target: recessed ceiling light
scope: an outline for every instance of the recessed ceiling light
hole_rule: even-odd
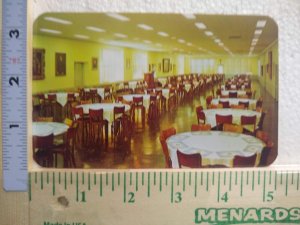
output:
[[[147,30],[152,30],[154,29],[150,26],[145,24],[138,24],[137,26],[142,29]]]
[[[195,15],[191,14],[183,14],[184,17],[188,19],[196,19]]]
[[[149,40],[144,40],[143,42],[148,44],[153,43]]]
[[[214,40],[216,43],[220,43],[222,41],[220,39],[216,39]]]
[[[127,35],[119,33],[114,33],[114,36],[121,38],[127,38]]]
[[[49,29],[43,28],[41,28],[40,31],[42,32],[56,34],[60,34],[63,32],[56,30]]]
[[[206,29],[206,25],[204,23],[198,22],[194,24],[197,25],[195,26],[199,29]]]
[[[74,37],[81,39],[89,39],[90,37],[85,35],[77,34],[75,34]]]
[[[181,43],[185,43],[185,40],[181,39],[178,39],[178,42]]]
[[[258,20],[256,26],[258,28],[263,28],[266,24],[267,21],[265,20]]]
[[[223,46],[225,45],[221,42],[219,42],[218,44],[219,46]]]
[[[70,21],[57,18],[53,17],[44,17],[45,20],[53,22],[62,24],[67,25],[69,25],[73,23]]]
[[[255,30],[254,34],[256,35],[260,35],[262,32],[262,30]]]
[[[161,31],[157,33],[159,35],[165,37],[169,36],[170,35],[164,32],[161,32]]]
[[[114,13],[106,13],[106,15],[115,19],[122,21],[128,21],[131,20],[127,17],[120,14]]]
[[[213,36],[213,33],[210,31],[205,31],[205,35],[209,36]]]
[[[87,26],[86,29],[89,30],[97,32],[105,32],[105,30],[101,28],[92,26]]]
[[[257,42],[258,40],[258,38],[255,38],[251,41],[253,42]]]

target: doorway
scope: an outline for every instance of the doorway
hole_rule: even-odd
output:
[[[75,88],[82,88],[84,85],[84,63],[82,62],[75,62],[74,65],[74,84]]]

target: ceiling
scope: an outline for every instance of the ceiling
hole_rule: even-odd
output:
[[[259,54],[268,46],[278,39],[278,29],[276,24],[270,17],[256,16],[235,16],[213,15],[188,15],[194,17],[188,20],[183,14],[163,14],[137,13],[117,14],[125,17],[126,21],[122,21],[114,18],[104,13],[48,13],[40,16],[34,23],[33,30],[34,34],[43,35],[94,42],[118,46],[129,47],[151,51],[177,52],[185,54],[189,54],[248,55],[254,55]],[[258,20],[266,20],[264,28],[256,28]],[[87,25],[105,30],[101,32],[86,29]],[[152,30],[141,29],[137,24],[144,24],[150,26]],[[52,18],[61,19],[64,23],[69,22],[71,24],[63,24],[54,22]],[[200,22],[205,25],[205,29],[198,29],[195,24]],[[51,32],[55,31],[61,33],[53,34],[40,29],[47,29]],[[208,37],[205,33],[206,31],[210,31],[214,34]],[[254,35],[257,29],[262,30],[261,34]],[[167,33],[168,36],[162,36],[157,33],[162,32]],[[254,50],[250,50],[252,44]],[[84,35],[77,37],[73,35]],[[253,42],[255,38],[259,39]]]

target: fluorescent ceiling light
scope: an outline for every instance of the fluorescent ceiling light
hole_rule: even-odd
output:
[[[81,39],[89,39],[90,37],[85,35],[77,34],[75,34],[74,37]]]
[[[53,17],[44,17],[45,20],[53,22],[62,24],[67,25],[69,25],[73,23],[70,21],[57,18]]]
[[[216,39],[214,40],[216,43],[220,43],[222,41],[220,39]]]
[[[153,43],[149,40],[144,40],[143,42],[148,44]]]
[[[254,34],[256,35],[260,35],[262,32],[262,30],[255,30]]]
[[[161,36],[165,37],[169,36],[167,33],[163,32],[158,32],[157,34]]]
[[[152,27],[145,24],[138,24],[137,26],[142,29],[147,30],[153,30],[153,28]]]
[[[263,28],[266,24],[267,21],[265,20],[258,20],[256,26],[258,28]]]
[[[257,42],[258,40],[258,38],[255,38],[251,41],[253,42]]]
[[[213,36],[213,33],[210,31],[205,31],[205,35],[209,36]]]
[[[206,29],[206,25],[204,23],[198,22],[199,23],[195,23],[196,27],[199,29]]]
[[[188,19],[196,19],[195,15],[191,14],[183,14],[184,17]]]
[[[41,28],[40,31],[42,32],[54,34],[61,34],[62,32],[57,30],[53,30],[44,28]]]
[[[219,46],[223,46],[225,45],[221,42],[219,42],[218,44]]]
[[[114,36],[121,38],[127,38],[127,35],[119,33],[115,33]]]
[[[178,42],[181,43],[185,43],[185,40],[181,39],[178,39]]]
[[[120,21],[128,21],[131,20],[127,17],[120,14],[114,13],[106,13],[106,15],[112,18],[116,19]]]
[[[87,25],[86,29],[89,30],[97,32],[105,32],[105,30],[101,28],[98,27],[88,26]]]
[[[123,41],[117,41],[115,40],[107,41],[103,40],[102,43],[114,46],[125,47],[136,49],[148,51],[159,51],[157,52],[165,51],[161,48],[154,48],[148,45],[136,43]]]

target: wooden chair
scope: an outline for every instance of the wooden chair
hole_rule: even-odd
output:
[[[77,142],[76,141],[76,137],[78,126],[78,124],[77,123],[73,123],[71,127],[68,129],[64,142],[58,145],[54,146],[53,150],[52,151],[54,155],[55,165],[56,168],[57,166],[57,156],[60,155],[63,157],[63,167],[66,168],[72,168],[70,167],[76,168],[75,154],[75,150]]]
[[[239,100],[238,105],[243,105],[245,109],[248,109],[249,107],[249,101],[240,101]]]
[[[101,101],[101,97],[102,96],[98,95],[97,89],[91,89],[90,92],[92,103],[100,103]]]
[[[229,90],[229,98],[237,98],[238,97],[238,93],[236,92],[230,92]]]
[[[104,136],[105,138],[105,143],[108,143],[108,138],[106,133],[105,135],[105,130],[106,124],[103,117],[103,109],[93,110],[94,109],[89,109],[89,143],[93,144],[92,145],[92,147],[96,147],[96,149],[102,148],[100,147],[103,146],[104,140]]]
[[[210,131],[211,129],[211,125],[209,124],[192,124],[191,127],[191,131]]]
[[[68,93],[67,96],[67,100],[65,112],[65,116],[68,118],[72,118],[72,110],[73,104],[76,100],[75,94],[73,93]]]
[[[217,130],[223,130],[221,129],[223,125],[224,124],[232,124],[233,116],[231,115],[222,115],[216,114],[216,123],[217,127],[216,125]]]
[[[208,108],[211,104],[213,97],[214,96],[207,96],[206,99],[206,107]]]
[[[139,119],[139,114],[141,114],[142,126],[143,129],[145,126],[145,108],[143,104],[143,96],[140,97],[133,97],[133,103],[134,111],[134,115],[137,115],[137,118],[134,118],[134,125],[136,125],[138,123]]]
[[[176,129],[173,127],[172,127],[165,130],[161,131],[159,139],[160,139],[160,143],[161,143],[164,156],[165,160],[165,167],[168,168],[172,168],[172,163],[169,154],[168,145],[167,147],[166,139],[167,139],[173,135],[177,134],[176,133]]]
[[[121,125],[121,119],[125,113],[125,106],[115,106],[113,112],[113,120],[111,126],[111,138],[115,149],[118,141],[119,140],[122,138],[123,138],[123,131]]]
[[[205,124],[205,118],[206,120],[205,116],[205,113],[203,112],[203,108],[202,106],[198,106],[197,108],[196,106],[196,110],[197,120],[198,124]]]
[[[171,112],[172,112],[172,110],[177,108],[177,97],[176,90],[174,88],[170,88],[169,91],[168,107],[168,111]]]
[[[261,109],[263,104],[263,99],[261,97],[257,100],[256,105],[256,109],[260,109],[259,108]]]
[[[225,101],[219,100],[219,104],[223,105],[222,106],[222,108],[230,108],[230,104],[229,101]]]
[[[148,112],[148,120],[149,122],[158,123],[159,121],[158,122],[159,116],[159,105],[158,101],[159,101],[157,96],[155,95],[151,95],[150,98],[150,102]]]
[[[223,123],[223,131],[230,132],[238,133],[242,133],[243,131],[243,126],[235,124],[229,124],[225,123],[224,125]]]
[[[200,154],[201,153],[191,154],[187,154],[183,153],[178,150],[177,151],[177,159],[178,157],[179,168],[201,168],[202,164],[202,158]]]
[[[260,118],[257,126],[257,130],[263,130],[263,126],[264,120],[265,117],[267,112],[266,111],[262,111],[261,113],[261,117]]]
[[[266,145],[263,149],[261,153],[261,156],[260,161],[258,166],[262,167],[265,166],[269,165],[272,162],[268,162],[268,159],[271,154],[273,146],[274,146],[274,143],[270,140],[269,139],[266,143]]]
[[[81,107],[74,107],[72,108],[73,122],[75,122],[78,124],[78,128],[79,132],[77,132],[77,137],[79,134],[79,137],[78,138],[81,143],[84,144],[86,143],[88,135],[88,126],[89,118],[84,115],[83,108]],[[80,136],[80,140],[79,138]]]
[[[233,163],[233,167],[254,167],[255,165],[256,160],[257,156],[257,154],[255,154],[253,155],[248,157],[242,156],[237,156],[239,155],[234,156]]]
[[[53,154],[52,150],[54,145],[53,144],[54,137],[52,132],[52,134],[45,136],[33,136],[33,157],[36,162],[41,166],[46,167],[52,167],[53,165]]]
[[[253,135],[255,134],[256,126],[256,115],[252,116],[246,116],[242,115],[241,118],[241,124],[244,128],[244,132],[245,134],[249,134]],[[246,129],[245,127],[246,125]]]

